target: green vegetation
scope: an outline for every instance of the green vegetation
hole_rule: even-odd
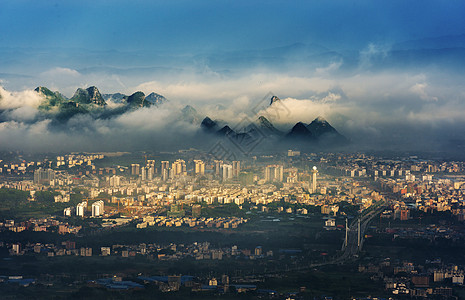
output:
[[[148,107],[152,104],[150,102],[146,101],[145,100],[145,94],[142,92],[138,91],[131,95],[127,98],[127,103],[132,107]]]
[[[66,203],[54,203],[54,196],[59,193],[47,191],[39,191],[35,193],[35,201],[29,201],[28,198],[30,194],[29,192],[21,191],[13,189],[0,188],[0,219],[14,219],[20,221],[26,220],[30,218],[35,218],[46,217],[52,215],[62,215],[63,209],[70,206],[74,206],[82,200],[82,195],[78,194],[71,194],[70,202]]]
[[[75,93],[71,99],[73,102],[81,104],[95,104],[99,106],[103,106],[106,105],[105,101],[99,91],[95,86],[93,86],[86,89],[78,88]]]
[[[58,92],[54,92],[45,87],[38,87],[34,90],[39,93],[45,97],[44,101],[39,105],[39,110],[45,111],[49,111],[60,106],[61,104],[66,102],[68,100],[62,94]]]
[[[65,121],[77,114],[85,114],[89,113],[89,111],[84,105],[80,105],[74,102],[69,101],[60,106],[60,110],[56,117],[57,121]]]
[[[229,203],[229,204],[218,205],[214,206],[207,205],[203,205],[201,213],[201,216],[210,218],[221,217],[229,216],[230,217],[245,217],[245,211],[241,210],[237,205],[233,203]]]

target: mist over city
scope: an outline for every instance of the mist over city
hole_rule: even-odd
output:
[[[158,298],[170,299],[463,299],[464,258],[465,128],[465,4],[459,1],[254,1],[90,1],[5,1],[0,6],[0,260],[0,295],[11,298],[98,299]],[[74,272],[65,269],[80,264]]]

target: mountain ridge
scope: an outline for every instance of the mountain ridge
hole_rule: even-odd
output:
[[[77,114],[90,114],[95,118],[107,118],[123,114],[128,111],[145,107],[149,107],[153,105],[160,106],[168,100],[165,97],[152,91],[148,100],[143,92],[138,91],[128,96],[121,93],[107,94],[101,94],[97,87],[93,86],[86,88],[78,88],[71,98],[66,97],[57,91],[52,91],[46,87],[40,86],[33,90],[44,98],[39,105],[39,111],[49,116],[54,116],[55,121],[65,122]],[[118,105],[108,106],[107,100]]]

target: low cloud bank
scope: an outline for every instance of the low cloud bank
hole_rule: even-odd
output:
[[[204,146],[212,141],[199,133],[199,124],[206,115],[233,127],[247,117],[253,120],[261,115],[266,116],[279,130],[288,131],[297,122],[309,123],[318,116],[324,117],[339,131],[351,140],[354,148],[379,150],[383,149],[441,151],[461,151],[465,141],[465,77],[443,65],[424,65],[413,67],[391,67],[387,64],[392,58],[391,47],[370,44],[356,55],[357,61],[356,65],[348,58],[342,55],[330,56],[324,63],[304,62],[296,67],[296,60],[285,64],[281,70],[265,65],[225,69],[220,69],[206,59],[201,64],[171,73],[158,69],[140,76],[133,73],[126,75],[110,69],[84,72],[65,67],[53,67],[38,74],[41,84],[53,90],[58,90],[70,97],[76,88],[96,85],[102,93],[120,92],[130,94],[139,90],[145,93],[156,92],[171,100],[159,107],[140,108],[107,118],[79,114],[59,124],[53,119],[53,113],[44,114],[38,107],[44,99],[30,88],[12,92],[0,86],[0,150],[59,151],[81,150],[92,151],[140,150],[144,149],[171,150],[193,146]],[[198,112],[195,116],[187,116],[181,112],[186,105],[192,105]],[[277,95],[282,100],[269,107],[270,95]]]

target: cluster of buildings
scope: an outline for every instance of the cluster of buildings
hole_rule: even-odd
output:
[[[456,216],[459,221],[465,221],[465,186],[462,181],[462,177],[456,178],[457,180],[446,179],[438,177],[433,177],[425,180],[405,181],[407,180],[380,180],[381,186],[386,190],[398,196],[400,205],[406,209],[416,209],[424,212],[445,211],[449,211]]]
[[[411,174],[415,175],[436,174],[447,174],[451,175],[460,174],[465,172],[465,162],[457,161],[441,161],[420,159],[416,156],[395,159],[391,158],[387,159],[363,154],[333,154],[329,153],[320,158],[320,162],[327,168],[332,170],[340,175],[355,177],[375,177],[405,178]]]
[[[85,166],[91,166],[95,160],[104,159],[104,154],[70,154],[62,156],[58,156],[54,159],[46,158],[39,160],[28,161],[21,156],[13,162],[5,162],[2,164],[3,160],[0,158],[0,174],[11,175],[18,175],[25,174],[28,172],[34,172],[34,180],[41,180],[45,182],[51,178],[52,174],[45,174],[54,168],[71,168]],[[42,169],[38,173],[35,172],[37,168]]]
[[[84,257],[99,256],[116,256],[126,258],[134,257],[138,255],[157,260],[181,260],[189,257],[198,260],[217,260],[242,258],[247,259],[258,259],[273,258],[275,253],[271,250],[264,250],[262,246],[257,246],[251,249],[247,248],[241,249],[235,245],[227,247],[215,248],[211,247],[210,242],[196,242],[189,244],[178,244],[172,243],[164,245],[158,244],[147,244],[143,243],[134,245],[128,245],[116,243],[108,246],[93,247],[89,247],[85,245],[78,246],[75,241],[68,240],[58,244],[50,243],[29,242],[25,244],[0,242],[0,247],[5,247],[9,249],[10,255],[20,256],[25,255],[41,255],[50,257],[59,256],[80,256]],[[297,253],[292,252],[293,256]]]
[[[56,219],[54,218],[48,218],[36,219],[32,218],[26,221],[17,222],[14,220],[6,220],[0,223],[0,232],[8,230],[15,232],[29,231],[40,232],[56,232],[60,234],[68,234],[66,233],[77,234],[81,230],[82,226],[74,226]]]
[[[371,280],[382,281],[384,284],[385,290],[393,295],[400,295],[422,299],[426,299],[434,297],[448,297],[453,296],[453,287],[463,287],[464,281],[464,269],[456,265],[446,265],[442,264],[440,259],[428,261],[421,265],[406,261],[392,261],[389,259],[385,259],[378,263],[371,263],[359,266],[359,272],[371,274]]]
[[[171,227],[175,227],[186,226],[193,228],[193,227],[210,228],[214,228],[235,229],[240,225],[247,222],[247,219],[243,218],[231,217],[225,217],[207,218],[203,217],[199,218],[195,217],[177,217],[155,216],[148,216],[144,217],[142,222],[136,225],[137,228],[145,228],[148,226]]]
[[[421,160],[416,157],[411,157],[403,159],[382,159],[371,156],[361,155],[342,156],[338,155],[330,155],[323,160],[322,164],[330,173],[348,176],[353,178],[362,177],[372,178],[379,186],[382,191],[390,193],[396,198],[397,212],[402,214],[400,218],[407,219],[410,209],[426,212],[443,211],[450,211],[460,221],[465,221],[465,163],[456,161],[446,162],[427,160]],[[394,214],[394,218],[398,215]]]
[[[75,216],[84,218],[87,214],[88,210],[88,201],[84,201],[77,204],[76,208],[72,207],[68,207],[63,210],[63,215],[66,217],[70,217],[75,215]],[[100,217],[104,215],[105,211],[105,205],[103,200],[98,200],[91,204],[91,217],[95,218],[96,217]]]
[[[154,214],[159,215],[160,208],[176,205],[193,208],[201,202],[207,205],[235,204],[240,207],[245,203],[266,206],[279,201],[308,206],[322,206],[322,212],[326,213],[329,207],[333,214],[340,201],[366,208],[383,197],[371,189],[358,184],[356,180],[350,177],[340,178],[319,173],[317,168],[302,168],[302,160],[307,160],[306,165],[311,166],[315,163],[328,163],[324,158],[318,161],[313,157],[305,158],[296,151],[291,151],[287,161],[277,164],[234,161],[208,160],[195,159],[191,160],[178,159],[167,161],[146,160],[144,164],[133,163],[126,167],[117,165],[113,167],[97,168],[91,161],[104,157],[100,155],[81,156],[77,155],[57,157],[60,169],[51,169],[56,163],[49,161],[47,170],[44,165],[34,170],[37,178],[28,185],[7,181],[0,184],[4,187],[26,188],[33,194],[35,190],[52,188],[61,193],[55,197],[55,202],[69,202],[70,195],[76,189],[87,189],[89,196],[87,200],[72,207],[65,208],[63,212],[64,216],[97,217],[119,213],[132,217],[141,217]],[[213,226],[234,228],[239,222],[215,222]],[[192,220],[181,221],[177,220],[172,224],[193,224]],[[70,165],[81,167],[62,170],[61,167]],[[294,212],[291,207],[280,207],[288,213]],[[299,208],[298,213],[306,214],[307,208]],[[169,210],[168,217],[184,217],[174,215]],[[298,159],[296,167],[292,159]],[[89,200],[94,201],[89,208]],[[109,206],[105,213],[105,203]],[[74,159],[79,161],[70,164]],[[209,222],[200,226],[208,226]]]
[[[301,155],[299,151],[290,150],[284,158],[277,159],[264,157],[254,158],[248,161],[225,161],[210,159],[178,159],[157,161],[145,159],[145,163],[132,163],[126,166],[96,167],[93,161],[104,158],[101,154],[76,155],[72,154],[39,162],[1,163],[0,174],[5,175],[0,188],[12,188],[30,192],[30,201],[34,201],[34,191],[51,190],[58,192],[52,201],[59,203],[69,203],[72,193],[86,191],[89,196],[86,200],[64,209],[63,214],[67,217],[103,217],[103,227],[122,226],[134,221],[139,229],[153,226],[225,229],[233,229],[247,222],[246,218],[228,216],[210,217],[202,213],[202,206],[219,206],[256,209],[264,213],[272,212],[307,215],[311,206],[325,215],[324,225],[327,230],[336,228],[335,216],[341,213],[341,207],[354,206],[356,211],[368,209],[375,203],[389,199],[389,206],[380,215],[380,223],[383,219],[407,221],[411,219],[414,210],[425,212],[449,212],[459,221],[465,221],[465,162],[436,162],[410,157],[406,159],[383,159],[361,154],[341,154]],[[167,244],[108,245],[92,248],[69,241],[60,244],[20,243],[0,244],[9,249],[12,255],[83,256],[115,256],[128,258],[140,255],[159,260],[177,260],[188,258],[199,260],[222,260],[232,258],[260,259],[273,258],[276,254],[259,246],[251,249],[240,249],[236,246],[211,248],[209,242],[186,244]],[[371,263],[360,266],[359,271],[371,274],[373,279],[382,280],[387,291],[395,295],[402,294],[426,298],[432,295],[451,295],[453,285],[463,285],[464,272],[462,267],[429,263],[423,266],[386,260],[377,264]],[[465,237],[461,231],[442,225],[431,225],[423,228],[393,227],[387,229],[394,239],[428,238],[432,241],[438,238],[458,240]],[[52,231],[62,234],[77,234],[83,228],[50,218],[16,223],[13,219],[0,222],[0,230],[21,231]],[[111,219],[116,212],[126,217]],[[218,285],[213,278],[210,286]],[[170,284],[161,286],[171,289]],[[112,281],[104,284],[116,284]]]

